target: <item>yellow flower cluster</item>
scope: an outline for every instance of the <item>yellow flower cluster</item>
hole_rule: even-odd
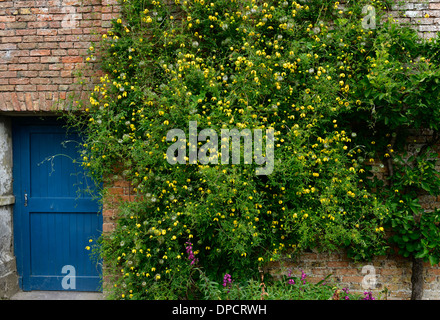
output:
[[[367,158],[363,147],[356,146],[356,139],[340,116],[364,105],[357,95],[357,55],[366,54],[365,48],[371,34],[352,22],[343,30],[336,30],[324,19],[311,23],[307,17],[317,10],[313,3],[257,1],[222,0],[213,2],[202,0],[173,2],[181,11],[169,10],[164,1],[149,1],[138,14],[117,19],[113,30],[102,36],[107,53],[103,63],[106,73],[90,95],[87,111],[90,142],[87,146],[88,154],[83,160],[84,166],[91,166],[96,174],[113,174],[110,166],[122,166],[121,175],[130,180],[136,203],[122,221],[117,239],[118,249],[117,260],[124,284],[143,283],[156,287],[183,274],[189,264],[185,257],[184,242],[193,241],[193,253],[199,263],[214,268],[215,261],[227,261],[237,269],[246,269],[275,259],[288,250],[300,250],[312,242],[335,247],[334,238],[357,244],[367,243],[363,237],[383,230],[379,223],[369,223],[383,214],[383,208],[360,184],[363,172],[361,157]],[[228,129],[274,129],[275,169],[272,175],[257,178],[249,165],[237,164],[230,165],[202,164],[172,166],[167,163],[168,131],[174,128],[186,130],[189,121],[197,121],[199,128]],[[345,12],[337,1],[328,5],[327,12],[340,18],[352,16],[354,11]],[[123,298],[134,296],[130,289],[119,287]],[[193,146],[189,139],[181,146],[190,151]],[[197,140],[195,148],[201,147],[204,141]],[[151,294],[141,285],[144,295]],[[349,230],[341,236],[340,229]],[[132,4],[124,2],[128,10]]]

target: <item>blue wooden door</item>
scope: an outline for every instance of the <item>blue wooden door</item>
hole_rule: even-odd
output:
[[[78,148],[81,138],[78,134],[69,133],[56,121],[50,120],[40,121],[18,120],[13,123],[13,168],[14,182],[13,187],[16,200],[14,208],[14,237],[16,258],[21,287],[24,291],[39,290],[55,290],[100,291],[100,263],[91,258],[86,246],[91,246],[90,239],[96,240],[100,235],[102,228],[102,218],[98,201],[93,197],[94,187],[90,179],[86,177],[82,168]]]

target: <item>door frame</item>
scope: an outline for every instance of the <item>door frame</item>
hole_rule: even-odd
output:
[[[28,261],[30,252],[30,224],[24,222],[29,218],[29,214],[24,209],[24,198],[23,193],[26,182],[30,175],[30,167],[22,165],[25,158],[30,156],[30,150],[26,150],[24,146],[28,146],[29,142],[24,134],[19,134],[22,127],[30,127],[51,126],[62,127],[66,125],[64,121],[59,119],[59,116],[33,116],[11,117],[12,137],[13,163],[12,173],[13,179],[13,193],[15,196],[15,203],[13,209],[13,235],[19,286],[23,291],[36,290],[30,287],[30,261]],[[101,218],[100,223],[102,223],[102,211],[100,212]]]

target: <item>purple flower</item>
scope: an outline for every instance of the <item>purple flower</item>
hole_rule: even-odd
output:
[[[223,281],[223,286],[226,287],[227,285],[232,283],[232,278],[230,274],[225,274]]]
[[[347,294],[346,295],[344,298],[346,300],[350,300],[349,295],[348,297],[348,293],[349,289],[347,288],[343,288],[342,291],[343,291]]]
[[[198,259],[195,258],[192,248],[192,244],[193,243],[189,242],[184,243],[188,246],[186,246],[186,251],[188,254],[188,258],[191,262],[190,261],[190,265],[193,265],[198,262]]]
[[[365,297],[361,300],[374,300],[376,299],[372,296],[372,292],[370,291],[366,291],[363,293]]]
[[[306,282],[305,278],[307,277],[306,273],[301,269],[299,270],[302,272],[301,277],[301,282],[302,280],[304,285]]]
[[[288,284],[292,285],[296,283],[295,282],[293,279],[289,279],[288,282]],[[291,274],[291,269],[289,269],[288,277],[290,278],[292,273]]]
[[[223,279],[223,285],[225,288],[228,287],[228,290],[227,292],[228,294],[232,286],[232,278],[230,274],[225,274],[224,278]]]

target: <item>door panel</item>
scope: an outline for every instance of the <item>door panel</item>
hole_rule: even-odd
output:
[[[38,123],[25,123],[18,121],[13,123],[14,173],[14,192],[16,199],[14,211],[14,223],[17,264],[23,290],[57,290],[100,291],[100,264],[90,258],[90,252],[85,249],[90,244],[88,239],[96,239],[100,236],[102,228],[102,217],[97,199],[92,197],[95,187],[89,178],[84,173],[77,150],[82,138],[77,134],[67,134],[64,128],[56,121],[45,121]]]

